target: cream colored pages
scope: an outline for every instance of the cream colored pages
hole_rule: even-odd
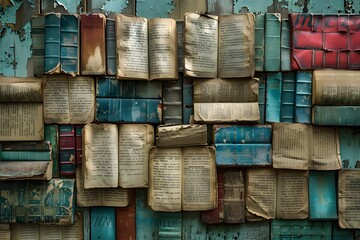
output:
[[[99,188],[118,187],[118,128],[116,124],[109,124],[104,123],[100,124],[88,124],[83,127],[83,159],[84,187],[85,189],[92,188]]]
[[[236,14],[219,17],[219,53],[218,76],[222,78],[237,77],[235,78],[244,77],[253,77],[255,73],[254,44],[255,38],[254,27],[255,17],[251,12],[246,14]]]
[[[53,162],[51,161],[0,161],[0,180],[8,180],[12,179],[23,180],[27,179],[36,180],[50,180],[52,177],[52,172]]]
[[[216,78],[214,79],[208,79],[194,80],[193,84],[194,88],[194,102],[199,103],[205,103],[228,102],[258,102],[258,79],[254,78],[234,79],[224,79]]]
[[[278,170],[277,189],[277,197],[276,218],[281,219],[306,219],[308,216],[308,171],[286,170]]]
[[[273,134],[272,149],[273,153],[272,157],[273,161],[273,167],[276,168],[291,169],[304,170],[308,170],[309,165],[308,161],[309,157],[309,150],[312,145],[311,141],[310,132],[311,131],[309,126],[304,124],[282,123],[274,123],[273,128]]]
[[[339,171],[338,184],[338,203],[339,225],[342,228],[353,228],[360,229],[360,211],[359,207],[360,195],[360,169],[343,169]]]
[[[149,172],[148,202],[148,203],[152,210],[157,211],[165,211],[170,212],[181,211],[181,203],[182,171],[182,148],[160,148],[154,147],[150,149]]]
[[[246,210],[246,216],[248,221],[254,221],[266,219],[274,219],[276,216],[277,175],[277,171],[272,168],[255,168],[253,169],[248,169],[245,176]]]
[[[154,145],[154,130],[153,126],[146,124],[120,124],[118,128],[119,128],[119,142],[118,146],[119,152],[119,185],[124,188],[147,187],[148,185],[148,173],[149,151],[150,147]]]
[[[90,123],[94,121],[95,109],[95,82],[93,78],[89,77],[85,77],[81,76],[82,77],[69,78],[69,101],[70,113],[69,111],[70,116],[69,123],[74,124],[85,124]]]
[[[198,147],[183,147],[183,165],[182,174],[183,178],[182,189],[182,210],[189,211],[195,211],[210,210],[217,207],[217,181],[215,157],[215,148],[208,146],[200,146]]]
[[[43,100],[42,84],[42,80],[38,78],[18,78],[4,77],[0,77],[0,102],[42,102]]]
[[[0,240],[10,240],[10,224],[0,224]]]
[[[0,141],[20,141],[38,141],[43,140],[44,136],[43,108],[43,103],[0,103]]]
[[[76,171],[76,196],[77,206],[82,207],[101,206],[101,189],[86,189],[84,188],[84,184],[82,170],[81,168],[77,168]]]
[[[11,229],[11,240],[40,240],[40,237],[39,224],[12,224]]]
[[[185,32],[184,45],[185,51],[184,56],[185,74],[190,77],[217,78],[218,51],[218,17],[214,15],[204,15],[196,13],[187,13],[185,16]]]
[[[119,13],[116,17],[116,35],[117,43],[116,47],[117,63],[117,78],[124,79],[149,79],[148,50],[148,32],[147,19],[139,17],[131,16],[126,16]]]
[[[63,226],[63,240],[83,240],[84,238],[84,218],[81,212],[76,212],[74,220],[74,224],[70,225]]]
[[[125,207],[129,205],[129,196],[128,189],[126,189],[118,187],[119,188],[107,188],[101,189],[102,202],[101,206],[118,207]]]
[[[149,65],[150,79],[178,79],[177,50],[177,37],[176,22],[174,19],[166,18],[155,18],[148,21],[149,43]]]
[[[339,145],[339,141],[338,132],[337,128],[332,127],[328,127],[312,126],[312,137],[313,139],[311,148],[312,152],[310,153],[309,164],[309,170],[337,170],[341,168],[340,152]]]
[[[358,71],[342,70],[315,70],[313,74],[313,105],[325,105],[329,106],[338,105],[338,106],[345,105],[360,105],[360,83],[359,85],[360,77]]]

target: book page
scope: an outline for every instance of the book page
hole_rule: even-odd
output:
[[[243,171],[239,170],[228,170],[224,172],[224,198],[223,202],[224,206],[224,223],[240,223],[245,222],[245,193],[244,176]]]
[[[119,143],[118,147],[119,151],[119,185],[124,188],[147,187],[148,183],[148,173],[149,151],[150,147],[154,145],[154,130],[153,126],[146,124],[120,124],[118,128],[119,128]]]
[[[222,78],[233,77],[253,77],[255,73],[254,43],[255,39],[255,29],[254,31],[255,18],[253,14],[249,13],[247,14],[236,14],[219,17],[219,53],[218,76]]]
[[[165,211],[170,212],[181,211],[182,177],[182,148],[160,148],[154,147],[150,149],[149,170],[148,204],[153,211]]]
[[[53,123],[64,124],[68,124],[70,119],[69,118],[70,111],[69,108],[69,84],[67,76],[57,75],[59,76],[45,76],[44,79],[44,119],[44,123],[49,124]]]
[[[116,37],[117,41],[116,45],[117,69],[117,78],[124,79],[149,79],[148,51],[148,30],[147,21],[145,18],[137,17],[126,16],[121,14],[116,15]]]
[[[85,189],[84,187],[84,183],[83,179],[82,168],[77,168],[76,171],[76,198],[77,206],[82,207],[102,206],[101,205],[101,193],[100,189]]]
[[[63,226],[62,232],[63,240],[80,240],[84,239],[84,217],[82,213],[83,212],[76,212],[74,218],[74,224],[70,225],[67,225]]]
[[[92,188],[118,187],[118,128],[116,124],[108,124],[105,123],[101,124],[88,124],[83,127],[83,163],[84,185],[84,189]]]
[[[311,143],[311,139],[310,128],[307,124],[279,123],[274,123],[273,128],[273,137],[272,148],[273,152],[272,156],[273,160],[273,167],[276,168],[306,170],[308,169],[309,154]]]
[[[85,77],[81,77],[71,78],[69,80],[69,103],[70,113],[69,111],[70,118],[69,122],[72,124],[83,124],[90,123],[94,121],[95,109],[95,80],[90,77]]]
[[[166,18],[155,18],[148,21],[149,41],[149,63],[150,79],[178,79],[177,50],[177,37],[176,22],[174,19]]]
[[[328,127],[312,126],[312,137],[313,139],[311,147],[311,153],[309,161],[309,170],[337,170],[341,168],[340,152],[339,145],[339,141],[338,132],[337,128],[333,127]]]
[[[4,77],[0,77],[0,102],[43,102],[42,84],[42,80],[38,78],[18,78]]]
[[[10,240],[10,224],[0,224],[0,240]]]
[[[17,240],[21,239],[22,240],[40,240],[40,237],[39,224],[12,224],[11,229],[11,240]]]
[[[339,106],[343,106],[360,105],[360,84],[359,86],[360,77],[357,71],[343,70],[316,70],[313,74],[313,104],[316,105]]]
[[[308,171],[286,170],[278,170],[277,191],[277,197],[276,218],[283,219],[304,219],[308,218]]]
[[[209,15],[193,13],[187,13],[185,16],[185,30],[184,45],[185,51],[184,55],[185,75],[192,77],[200,77],[215,78],[217,77],[218,55],[218,17],[214,15]]]
[[[38,225],[39,230],[40,234],[40,240],[49,240],[58,239],[62,240],[63,238],[62,230],[62,226],[58,225]]]
[[[276,215],[276,207],[277,175],[277,171],[272,168],[253,168],[246,171],[245,185],[246,189],[246,216],[248,221],[253,221],[267,219],[274,219]]]
[[[0,161],[0,179],[3,180],[17,179],[18,180],[28,179],[35,180],[49,180],[52,178],[52,174],[53,162],[51,161]]]
[[[107,188],[101,189],[102,203],[101,205],[103,206],[116,207],[125,207],[129,205],[129,190],[127,189],[122,188],[118,187],[119,188]]]
[[[339,225],[342,228],[355,228],[360,229],[360,211],[359,207],[360,191],[359,192],[360,184],[360,169],[343,169],[339,171],[338,182],[338,203]]]
[[[183,178],[182,189],[182,209],[186,211],[197,211],[210,210],[216,208],[218,203],[217,196],[217,178],[215,158],[215,148],[208,146],[200,146],[198,147],[183,147],[183,165],[182,174]]]

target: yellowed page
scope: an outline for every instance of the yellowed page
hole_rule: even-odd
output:
[[[278,170],[277,191],[277,197],[276,218],[283,219],[304,219],[308,218],[308,171],[288,170]]]
[[[192,77],[215,78],[217,77],[218,56],[218,17],[214,15],[203,15],[196,13],[187,13],[185,16],[185,25],[184,50],[185,48],[184,57],[184,72],[187,76]]]
[[[182,148],[160,148],[154,147],[150,149],[149,170],[148,204],[153,211],[165,211],[170,212],[181,211],[182,205],[181,191],[182,185]]]
[[[149,79],[148,50],[148,32],[147,19],[139,17],[131,16],[126,16],[119,13],[116,17],[116,37],[117,41],[116,45],[117,67],[117,78],[122,79]]]
[[[0,77],[0,102],[43,102],[42,80],[38,78],[20,78],[4,77]]]
[[[35,180],[50,180],[52,177],[52,173],[53,161],[0,161],[0,180],[9,180],[13,179],[22,180],[28,179]]]
[[[40,225],[38,224],[12,224],[11,229],[11,240],[40,240],[40,230],[39,232]]]
[[[102,124],[88,124],[83,127],[83,163],[84,185],[84,189],[93,188],[101,188],[118,187],[118,128],[116,124],[100,123]]]
[[[59,225],[52,225],[46,224],[48,225],[39,225],[40,239],[41,240],[50,240],[57,239],[62,240],[63,238],[63,230],[62,232],[63,227]]]
[[[175,19],[178,20],[184,20],[184,15],[189,12],[194,12],[205,13],[207,10],[207,0],[173,0],[174,5],[175,7],[171,12],[169,15],[170,17]]]
[[[310,128],[309,125],[296,123],[274,123],[273,128],[272,156],[274,168],[291,169],[304,170],[308,170],[309,166],[309,155],[310,149],[312,145],[311,140]]]
[[[342,228],[353,228],[360,229],[360,211],[359,207],[360,193],[359,189],[360,185],[360,169],[342,169],[339,171],[338,182],[338,203],[339,225]]]
[[[246,217],[245,208],[245,192],[244,175],[242,170],[236,169],[230,169],[224,171],[224,223],[238,223],[245,222],[245,215]]]
[[[274,219],[276,216],[276,205],[277,183],[277,171],[272,168],[251,168],[246,171],[245,179],[246,195],[246,216],[248,221],[254,221],[268,219]]]
[[[82,168],[77,168],[76,171],[76,198],[77,206],[82,207],[101,206],[101,190],[99,189],[85,189],[84,186],[84,181],[82,172]]]
[[[255,58],[254,49],[255,33],[254,29],[255,21],[255,16],[251,13],[244,14],[236,14],[219,17],[219,53],[218,76],[222,78],[238,77],[253,77],[255,73]]]
[[[101,189],[102,202],[101,206],[116,207],[125,207],[129,205],[129,190],[127,189],[122,188],[118,187],[119,188],[107,188]]]
[[[149,152],[150,147],[154,145],[154,129],[152,125],[146,124],[120,124],[118,128],[119,128],[119,158],[119,185],[124,188],[148,187],[148,174]]]
[[[0,240],[10,240],[10,224],[0,224]]]
[[[207,126],[204,124],[185,124],[183,125],[162,125],[158,126],[157,130],[156,139],[156,145],[162,147],[177,147],[181,146],[202,145],[207,145]]]
[[[174,80],[178,78],[178,70],[177,53],[178,49],[177,42],[177,37],[176,22],[174,19],[166,18],[155,18],[148,21],[149,55],[149,65],[150,79],[172,79]]]
[[[198,146],[196,147],[183,147],[183,165],[182,174],[183,178],[182,189],[182,210],[189,211],[197,211],[210,210],[216,208],[218,203],[217,194],[217,178],[215,156],[215,149],[210,146]]]

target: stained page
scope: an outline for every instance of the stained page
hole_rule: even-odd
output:
[[[0,77],[0,102],[42,102],[43,100],[42,84],[42,80],[38,78],[20,78]]]
[[[20,240],[18,239],[25,240],[40,240],[40,237],[39,224],[12,224],[11,229],[11,240]]]

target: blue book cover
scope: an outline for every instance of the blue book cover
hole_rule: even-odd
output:
[[[183,106],[182,99],[182,78],[180,78],[176,81],[168,81],[163,83],[163,123],[166,124],[182,124],[182,111],[183,109],[182,104]]]
[[[229,143],[235,144],[258,143],[271,143],[272,135],[272,129],[271,125],[213,125],[213,142],[216,143],[224,143],[222,144]]]
[[[360,168],[360,129],[358,128],[354,128],[340,127],[338,131],[339,131],[340,156],[342,163],[343,168]]]
[[[183,124],[189,124],[194,115],[193,96],[193,81],[191,78],[183,77],[183,75],[181,74],[179,74],[179,78],[183,79],[183,119]]]
[[[56,178],[59,177],[59,156],[58,158],[59,150],[59,138],[58,125],[54,124],[45,124],[44,127],[44,141],[49,141],[51,144],[52,150],[53,170],[52,177]]]
[[[91,239],[98,239],[115,240],[116,238],[116,234],[115,208],[113,207],[94,207],[90,208],[90,217],[91,227],[90,231]]]
[[[332,226],[332,239],[335,240],[358,240],[359,238],[360,237],[355,238],[355,230],[353,229],[344,229],[340,228],[338,223],[337,221],[333,221]]]
[[[291,53],[290,46],[290,24],[288,19],[282,19],[281,26],[281,71],[291,71],[291,64],[290,51]]]
[[[60,21],[61,15],[58,13],[50,13],[45,15],[45,28],[44,32],[45,40],[45,44],[44,69],[45,73],[60,73]]]
[[[276,73],[268,73],[267,75],[266,88],[266,122],[280,122],[280,113],[281,101],[282,79],[282,75],[281,71]]]
[[[116,75],[116,46],[115,27],[115,21],[116,20],[107,18],[106,23],[106,71],[108,75]]]
[[[296,72],[283,72],[281,101],[280,116],[280,121],[283,122],[290,122],[290,123],[294,122],[295,97],[295,90]]]
[[[96,98],[96,122],[112,122],[116,123],[120,122],[153,123],[161,123],[162,117],[162,99],[129,99],[107,98]]]
[[[200,220],[200,212],[198,211],[193,211],[195,212],[189,211],[183,211],[182,214],[182,239],[185,240],[194,240],[192,239],[201,240],[206,240],[206,224],[202,223]]]
[[[337,199],[336,188],[337,190],[336,172],[334,171],[310,171],[309,174],[309,220],[333,220],[337,219]]]
[[[31,29],[32,51],[33,71],[33,75],[41,75],[45,73],[44,68],[44,60],[45,44],[44,46],[45,40],[45,17],[42,15],[36,15],[38,16],[33,16],[31,19]]]
[[[255,71],[264,71],[264,59],[265,51],[264,53],[265,45],[265,14],[256,14],[255,17],[255,41],[254,45],[255,53]]]
[[[215,144],[216,150],[216,164],[219,166],[268,166],[272,164],[271,151],[271,143],[265,143],[263,144]]]
[[[262,124],[266,123],[265,122],[265,105],[266,87],[266,74],[258,74],[258,73],[254,76],[257,77],[259,79],[258,96],[258,103],[259,107],[260,119],[259,123]]]
[[[313,121],[312,121],[314,125],[318,125],[339,126],[360,126],[360,106],[316,106],[316,104],[313,108]]]
[[[60,56],[61,70],[62,73],[67,73],[73,75],[77,75],[79,72],[79,45],[78,47],[79,39],[79,20],[76,15],[66,14],[61,14],[61,33],[60,37],[61,41],[61,52]]]
[[[265,13],[265,30],[266,28],[265,35],[265,68],[264,66],[265,71],[274,71],[276,72],[281,70],[281,59],[280,61],[281,55],[281,17],[280,13]]]
[[[296,87],[295,108],[295,122],[302,123],[311,124],[311,117],[312,95],[312,73],[307,71],[299,71],[297,72],[296,81]]]
[[[90,235],[91,226],[90,217],[90,209],[92,208],[86,207],[80,207],[76,206],[76,212],[80,212],[82,216],[83,228],[83,240],[91,240]]]

